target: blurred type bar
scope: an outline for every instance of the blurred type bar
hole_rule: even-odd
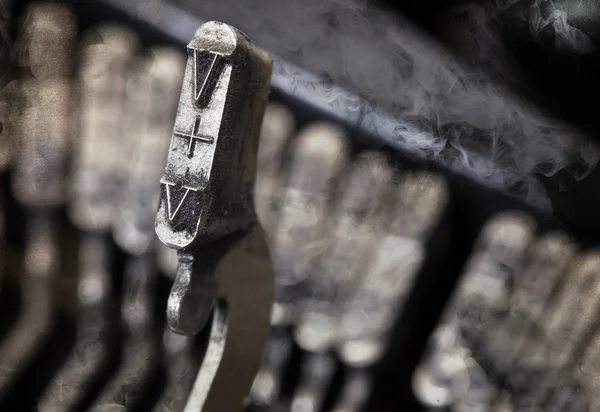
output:
[[[382,201],[384,210],[383,218],[379,220],[380,227],[371,241],[376,245],[374,255],[362,276],[357,279],[352,298],[345,304],[337,326],[335,341],[338,355],[342,362],[351,368],[343,389],[340,408],[344,411],[360,411],[369,393],[364,387],[368,387],[371,368],[375,367],[389,349],[388,337],[416,281],[417,276],[427,256],[425,244],[434,229],[439,226],[440,220],[447,207],[449,195],[446,184],[442,178],[431,173],[400,173],[398,184],[390,184]]]
[[[258,219],[269,239],[273,239],[280,213],[282,192],[286,177],[285,150],[291,142],[296,123],[291,111],[281,104],[269,103],[264,116],[261,132],[257,163],[257,173],[255,187],[255,206]],[[293,322],[298,309],[293,283],[285,282],[286,273],[279,273],[275,279],[275,300],[271,314],[271,331],[261,366],[251,389],[249,404],[254,409],[269,409],[278,401],[281,382],[292,351],[292,340],[288,328]],[[274,246],[270,240],[272,250]]]
[[[455,411],[468,410],[485,412],[497,394],[497,389],[473,357],[473,347],[479,343],[483,336],[497,327],[499,314],[506,314],[510,307],[509,286],[533,234],[533,223],[529,217],[521,214],[507,213],[495,217],[488,222],[481,231],[474,251],[452,298],[446,308],[440,324],[429,340],[429,346],[415,374],[413,384],[417,398],[429,407],[449,407]]]
[[[69,193],[70,199],[68,211],[72,223],[81,230],[78,254],[79,262],[77,288],[79,308],[77,323],[77,340],[71,356],[47,388],[37,406],[41,410],[54,412],[68,411],[89,401],[89,389],[93,387],[109,359],[111,330],[110,313],[112,277],[112,247],[107,236],[111,227],[118,194],[117,190],[122,164],[117,154],[122,151],[122,116],[125,99],[125,85],[130,57],[137,47],[137,41],[133,33],[113,25],[104,25],[87,30],[80,44],[80,64],[78,76],[78,87],[80,91],[79,105],[73,114],[77,138],[73,162],[74,170]]]
[[[169,144],[170,133],[175,117],[177,102],[176,96],[181,87],[186,57],[176,50],[165,48],[152,48],[147,56],[138,58],[128,80],[125,128],[128,132],[128,140],[124,143],[129,152],[125,179],[118,198],[122,201],[113,228],[114,240],[129,254],[124,281],[124,293],[121,311],[126,337],[122,360],[117,373],[98,402],[96,408],[102,411],[110,405],[131,410],[140,402],[156,377],[158,366],[158,330],[153,312],[155,302],[158,271],[155,256],[154,212],[158,203],[159,187],[156,183],[162,174]],[[193,382],[188,374],[188,381],[179,380],[180,392],[184,395],[180,402],[188,395]],[[175,342],[176,351],[171,356],[185,350],[186,343],[170,340],[169,350]]]
[[[384,210],[382,199],[392,180],[393,174],[385,157],[380,154],[366,152],[359,154],[357,159],[347,165],[347,175],[339,182],[339,186],[332,191],[336,196],[331,204],[326,204],[327,210],[323,224],[314,229],[321,232],[324,249],[312,259],[308,256],[304,256],[308,263],[314,264],[309,276],[306,280],[308,293],[302,298],[299,319],[294,332],[294,337],[299,346],[308,352],[309,361],[306,367],[315,367],[317,371],[304,373],[292,401],[292,405],[299,400],[312,403],[315,411],[321,409],[335,369],[327,368],[322,370],[329,370],[327,377],[321,371],[324,365],[332,361],[316,360],[330,355],[336,344],[336,328],[356,285],[357,280],[371,263],[375,245],[373,241],[381,231]],[[305,379],[311,379],[312,373],[318,373],[322,382],[317,385],[310,384]],[[307,143],[306,149],[315,149]],[[309,360],[314,358],[317,363]]]
[[[60,272],[57,219],[58,208],[65,203],[67,158],[70,144],[69,125],[69,111],[72,97],[71,78],[73,66],[72,53],[77,29],[74,15],[64,5],[48,3],[29,5],[19,31],[18,46],[18,63],[23,75],[11,85],[11,96],[17,110],[12,112],[11,139],[18,140],[19,150],[14,151],[14,170],[11,181],[13,194],[17,201],[27,209],[26,224],[27,241],[22,272],[17,280],[20,284],[23,306],[16,325],[10,331],[0,345],[0,398],[5,398],[11,386],[41,348],[51,332],[58,307],[55,297],[55,287]]]

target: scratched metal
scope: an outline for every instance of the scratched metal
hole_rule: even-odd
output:
[[[378,222],[384,226],[379,229],[380,237],[372,240],[376,245],[375,256],[362,278],[358,280],[354,295],[344,307],[337,328],[336,344],[341,358],[346,364],[357,367],[371,366],[380,359],[387,349],[386,335],[393,325],[396,315],[406,300],[420,268],[425,258],[425,241],[438,222],[448,202],[448,189],[441,177],[424,173],[402,176],[399,186],[392,186],[385,198],[390,202],[390,209],[385,217]]]
[[[130,258],[125,271],[123,300],[121,308],[121,315],[125,336],[122,352],[122,360],[116,373],[107,384],[92,410],[97,411],[105,410],[109,406],[119,405],[123,411],[129,411],[137,405],[148,386],[157,373],[158,359],[158,346],[154,334],[154,317],[153,313],[156,276],[154,257],[148,254]]]
[[[80,246],[79,252],[80,270],[77,288],[78,292],[79,314],[77,321],[77,337],[75,345],[69,358],[53,378],[38,401],[37,410],[41,412],[69,412],[81,402],[94,382],[98,373],[103,367],[109,356],[108,331],[109,333],[111,295],[110,290],[111,277],[110,272],[110,246],[103,235],[84,234]]]
[[[27,237],[28,241],[24,259],[24,270],[19,279],[23,306],[16,323],[0,343],[0,399],[5,397],[19,374],[32,360],[50,334],[54,321],[53,293],[57,271],[58,252],[52,216],[40,213],[29,217],[27,223]]]
[[[329,353],[306,353],[307,359],[303,359],[302,371],[300,381],[292,397],[290,404],[290,412],[318,412],[322,410],[324,401],[331,384],[332,377],[335,371],[335,358]]]
[[[250,225],[255,218],[252,196],[256,170],[256,157],[260,128],[266,104],[271,72],[271,57],[249,40],[245,35],[234,28],[218,22],[210,22],[201,26],[187,47],[188,59],[166,167],[161,180],[161,194],[155,222],[155,229],[159,239],[166,245],[179,250],[179,269],[167,304],[167,320],[171,328],[177,332],[192,335],[199,333],[206,323],[216,299],[217,279],[212,272],[235,238],[228,238],[231,234]],[[199,245],[221,238],[204,249],[194,251]]]
[[[217,275],[219,279],[218,302],[215,308],[210,334],[209,344],[184,412],[239,412],[249,392],[259,367],[269,330],[270,312],[273,300],[273,277],[265,235],[259,225],[254,225],[250,232],[233,246],[217,267]]]
[[[176,113],[185,67],[185,56],[180,50],[163,47],[156,47],[148,51],[149,56],[140,58],[136,61],[135,70],[130,74],[127,82],[126,117],[126,128],[129,132],[126,140],[121,144],[121,148],[129,153],[128,168],[124,183],[117,200],[119,204],[113,226],[114,239],[126,252],[133,254],[140,254],[152,250],[155,242],[154,221],[160,189],[157,183],[163,172]]]
[[[471,257],[463,275],[435,333],[430,338],[428,348],[415,373],[413,387],[416,396],[423,404],[435,407],[450,407],[457,411],[466,410],[485,411],[496,396],[498,390],[474,358],[471,349],[489,331],[495,329],[510,309],[510,285],[533,235],[533,223],[527,216],[508,212],[492,218],[483,228],[476,243],[475,250]]]
[[[79,86],[81,93],[79,108],[80,120],[78,130],[78,139],[73,162],[74,168],[69,213],[71,220],[82,230],[107,231],[112,226],[116,204],[116,196],[129,161],[124,145],[129,136],[123,126],[123,113],[125,112],[126,86],[132,58],[138,47],[137,39],[133,33],[124,28],[110,24],[104,24],[87,32],[84,36],[81,48],[81,63],[79,73]]]
[[[256,156],[259,132],[267,98],[271,71],[271,58],[267,53],[252,43],[243,33],[222,23],[210,22],[201,26],[187,47],[188,61],[166,168],[160,181],[162,189],[155,227],[159,239],[168,246],[178,249],[188,249],[248,226],[254,218],[251,195],[256,173]]]
[[[187,336],[180,335],[175,333],[168,328],[166,328],[163,335],[163,347],[165,367],[167,372],[167,384],[159,400],[153,410],[153,412],[178,412],[182,411],[192,388],[197,370],[197,365],[191,352],[193,339]]]
[[[356,279],[369,267],[375,248],[373,240],[378,238],[382,227],[381,220],[384,216],[381,200],[392,181],[393,172],[382,156],[376,153],[363,153],[350,167],[345,180],[341,185],[335,202],[327,212],[327,220],[315,229],[323,231],[323,252],[318,254],[316,259],[312,259],[312,275],[306,280],[308,293],[302,299],[299,318],[294,333],[295,340],[304,350],[319,352],[329,349],[335,343],[335,331],[341,314],[354,291]]]
[[[178,252],[178,264],[177,273],[167,303],[167,323],[175,332],[187,335],[197,335],[204,327],[209,319],[217,299],[216,295],[219,281],[215,271],[219,262],[227,252],[234,241],[238,239],[238,234],[228,236],[218,241],[213,242],[209,247],[193,252]]]

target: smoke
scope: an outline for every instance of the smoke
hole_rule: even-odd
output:
[[[511,6],[524,6],[523,21],[540,42],[549,30],[553,40],[552,47],[584,53],[593,53],[592,43],[585,34],[569,25],[566,12],[547,0],[523,1],[499,1],[490,6],[473,5],[452,11],[445,22],[453,29],[440,34],[462,52],[463,59],[459,60],[454,53],[438,44],[400,16],[381,10],[364,0],[321,1],[265,0],[259,2],[214,2],[198,5],[197,13],[207,19],[221,19],[239,27],[270,52],[364,97],[391,115],[385,120],[363,105],[347,106],[344,113],[354,111],[364,128],[378,131],[384,138],[416,155],[445,165],[454,170],[524,198],[548,210],[551,206],[535,174],[550,176],[565,168],[577,179],[582,179],[597,165],[599,153],[586,137],[572,127],[557,120],[510,91],[505,83],[525,88],[527,84],[512,61],[493,22],[495,17]],[[323,100],[331,107],[339,107],[353,101],[337,89],[305,79],[299,79],[293,86]],[[183,8],[195,7],[177,0]]]
[[[530,26],[533,36],[537,39],[540,44],[545,44],[539,35],[545,32],[550,32],[553,42],[552,47],[558,50],[585,54],[594,52],[596,49],[590,38],[582,31],[570,25],[568,21],[568,12],[564,3],[557,6],[556,3],[550,0],[535,0],[530,7]]]

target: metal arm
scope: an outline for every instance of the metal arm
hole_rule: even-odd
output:
[[[239,31],[222,23],[208,22],[200,27],[188,47],[188,59],[179,106],[165,172],[161,179],[161,194],[155,224],[156,233],[164,244],[178,251],[178,267],[175,282],[168,301],[167,318],[170,328],[180,334],[195,335],[205,327],[213,310],[209,345],[184,412],[200,411],[239,412],[258,369],[268,332],[273,291],[273,279],[266,241],[262,230],[255,222],[252,192],[255,176],[259,131],[266,104],[271,72],[271,57]]]

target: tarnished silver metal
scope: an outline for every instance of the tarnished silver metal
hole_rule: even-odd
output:
[[[239,412],[248,394],[260,364],[269,329],[270,312],[273,300],[273,277],[267,244],[264,233],[258,225],[254,225],[246,235],[235,244],[219,263],[216,272],[219,279],[217,304],[215,306],[211,327],[209,344],[184,412]]]
[[[174,332],[192,336],[197,335],[205,326],[210,317],[216,301],[219,280],[216,273],[216,267],[240,234],[236,233],[213,243],[207,248],[199,252],[178,252],[178,263],[177,274],[168,298],[166,315],[168,324]]]
[[[448,201],[448,190],[442,177],[427,173],[402,176],[399,186],[391,185],[384,199],[390,202],[386,217],[378,220],[380,237],[372,240],[375,244],[375,255],[362,278],[358,279],[354,296],[346,304],[337,325],[336,343],[340,357],[347,365],[357,367],[371,366],[381,358],[387,349],[387,333],[392,328],[396,315],[405,302],[425,258],[425,243],[430,232],[439,221]]]
[[[187,48],[189,55],[173,136],[165,170],[161,182],[162,192],[155,225],[157,235],[165,245],[181,250],[189,249],[246,227],[255,219],[252,196],[256,170],[256,157],[259,133],[267,98],[271,72],[271,58],[266,52],[255,45],[241,32],[230,26],[217,22],[208,22],[200,27]]]
[[[136,61],[135,68],[128,77],[127,86],[125,119],[128,138],[120,143],[120,148],[130,154],[124,184],[117,199],[119,204],[113,226],[114,239],[126,252],[133,254],[141,254],[152,250],[155,243],[156,236],[154,232],[154,216],[158,203],[159,187],[156,183],[163,173],[177,108],[177,104],[185,67],[185,56],[179,50],[163,47],[155,47],[149,51],[149,55]]]
[[[437,407],[447,406],[457,411],[486,411],[497,395],[498,390],[488,378],[487,374],[473,357],[473,350],[487,334],[496,329],[510,310],[511,299],[510,286],[514,279],[514,274],[520,266],[524,254],[532,238],[534,225],[529,217],[521,214],[507,212],[492,218],[484,227],[477,241],[476,248],[470,260],[436,332],[431,336],[426,353],[415,373],[413,381],[413,389],[418,399],[426,405]]]
[[[82,400],[93,385],[98,373],[104,366],[109,356],[110,347],[108,342],[109,334],[111,294],[110,251],[110,245],[104,235],[84,234],[80,245],[79,254],[80,268],[78,284],[78,290],[79,316],[77,322],[77,340],[71,356],[54,377],[38,401],[37,408],[40,412],[68,412],[73,410]]]
[[[167,385],[152,412],[178,412],[183,410],[197,374],[198,363],[191,352],[194,339],[174,332],[167,326],[164,330],[162,342],[164,367],[167,373]],[[158,242],[157,255],[158,265],[163,274],[170,279],[174,279],[176,275],[178,262],[177,251],[173,250]]]
[[[156,270],[153,255],[144,254],[128,260],[125,272],[123,301],[121,308],[121,316],[125,330],[125,340],[123,344],[122,359],[115,375],[107,384],[92,410],[100,412],[112,408],[121,411],[128,411],[133,409],[140,400],[142,395],[157,372],[158,362],[158,343],[154,337],[154,297],[156,277]]]
[[[183,412],[239,412],[247,395],[259,366],[268,332],[273,293],[273,277],[265,234],[255,221],[252,193],[256,170],[256,155],[259,131],[266,103],[271,70],[271,57],[251,42],[246,36],[234,28],[218,22],[209,22],[200,27],[188,47],[188,58],[175,126],[165,172],[161,180],[161,194],[155,225],[156,234],[164,244],[179,251],[177,273],[167,306],[167,320],[170,328],[177,332],[189,335],[197,334],[205,325],[213,311],[209,344]]]
[[[55,278],[58,268],[58,252],[52,216],[42,213],[36,213],[29,217],[27,223],[27,247],[25,251],[24,270],[19,280],[20,284],[23,306],[16,325],[11,328],[0,344],[0,399],[4,398],[14,381],[24,369],[28,366],[47,338],[51,331],[54,323],[55,311],[53,301]]]
[[[288,364],[292,348],[292,338],[288,330],[285,328],[272,327],[259,372],[257,374],[251,389],[250,396],[250,404],[254,407],[267,409],[272,408],[277,400],[282,382],[284,372]]]
[[[152,412],[181,412],[185,406],[186,401],[191,391],[197,371],[197,364],[194,360],[191,352],[193,339],[190,337],[177,334],[172,331],[167,327],[164,332],[163,337],[163,348],[165,365],[167,373],[167,385]]]
[[[370,265],[376,246],[374,240],[379,238],[382,226],[381,221],[384,217],[381,200],[392,181],[392,171],[383,156],[375,153],[363,153],[351,166],[334,205],[328,211],[325,222],[312,230],[321,231],[322,252],[315,254],[316,258],[305,257],[309,269],[312,264],[311,275],[306,281],[308,293],[302,300],[300,316],[294,331],[295,341],[305,350],[315,352],[323,352],[331,348],[335,343],[337,324],[342,313],[355,288],[357,278],[363,274]]]
[[[330,387],[331,381],[336,368],[335,360],[331,353],[306,353],[307,359],[303,359],[301,378],[290,404],[290,412],[318,412],[322,410],[326,395]]]
[[[168,301],[167,318],[170,327],[179,333],[195,335],[205,326],[215,302],[217,286],[214,270],[219,261],[238,237],[232,233],[248,227],[255,218],[252,195],[256,169],[256,157],[260,127],[266,104],[271,70],[271,58],[266,52],[255,45],[242,33],[234,28],[218,22],[208,22],[200,27],[187,48],[189,55],[172,139],[165,170],[161,181],[161,195],[155,222],[156,233],[164,244],[179,251],[178,272]],[[210,245],[199,249],[195,248],[213,241]]]
[[[106,231],[111,229],[115,215],[116,199],[122,178],[129,163],[128,154],[125,144],[130,132],[123,127],[123,114],[125,110],[126,87],[133,56],[138,46],[137,39],[133,33],[122,27],[110,24],[104,24],[89,31],[85,34],[82,46],[80,71],[79,76],[81,99],[79,110],[80,118],[77,147],[74,158],[74,172],[69,213],[71,219],[80,229],[94,231]]]

